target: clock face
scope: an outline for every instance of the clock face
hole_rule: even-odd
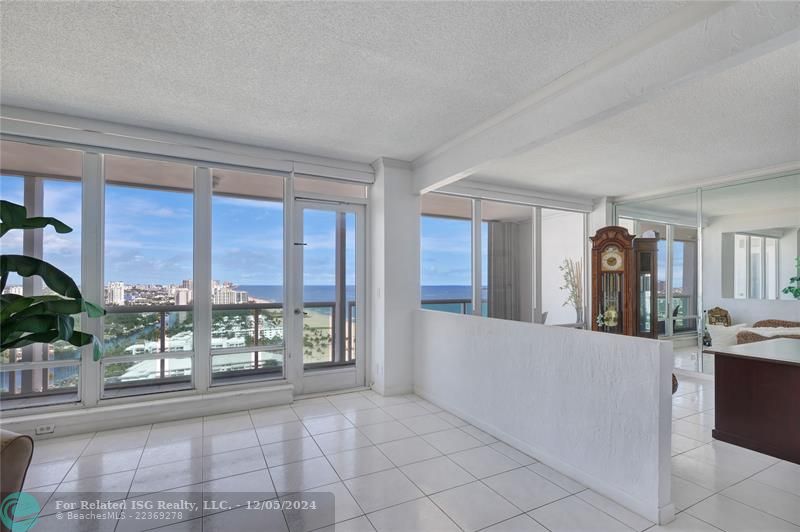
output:
[[[615,246],[610,246],[601,252],[601,267],[602,271],[618,272],[623,270],[623,253]]]

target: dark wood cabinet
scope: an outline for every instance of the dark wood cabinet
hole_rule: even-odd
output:
[[[658,252],[658,238],[634,238],[634,249],[636,269],[636,318],[635,335],[643,337],[658,338],[657,296],[658,288],[658,266],[657,262]]]

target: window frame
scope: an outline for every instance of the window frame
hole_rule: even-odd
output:
[[[746,300],[750,299],[761,300],[780,300],[780,239],[776,237],[754,233],[733,232],[734,243],[737,237],[741,237],[745,239],[745,259],[744,263],[745,269],[745,297],[741,298],[736,296],[734,291],[734,299]],[[760,277],[759,281],[760,289],[760,297],[753,296],[753,272],[751,267],[752,259],[753,239],[758,239],[760,243]],[[767,263],[767,240],[774,241],[774,254],[775,252],[774,268],[771,274],[774,282],[772,288],[776,297],[768,297],[769,291],[768,284]],[[733,274],[735,279],[737,263],[734,263],[734,270]]]

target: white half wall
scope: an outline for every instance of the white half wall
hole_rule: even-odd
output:
[[[573,329],[446,313],[419,309],[414,314],[414,382],[415,392],[524,452],[654,522],[667,523],[675,517],[670,491],[671,397],[672,347],[670,343]]]

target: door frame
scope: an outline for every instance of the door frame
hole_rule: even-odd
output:
[[[288,355],[287,359],[286,376],[287,380],[294,385],[296,395],[338,390],[366,386],[367,361],[366,350],[366,325],[368,321],[366,302],[367,281],[366,268],[366,207],[363,203],[345,201],[295,197],[293,203],[292,232],[289,243],[292,248],[291,269],[293,273],[288,289],[287,307],[285,313],[287,324],[287,335],[286,346]],[[305,370],[303,356],[303,319],[304,225],[303,214],[306,209],[334,212],[351,213],[355,215],[356,225],[355,239],[356,243],[356,290],[355,297],[357,313],[355,336],[355,364],[353,365]]]

